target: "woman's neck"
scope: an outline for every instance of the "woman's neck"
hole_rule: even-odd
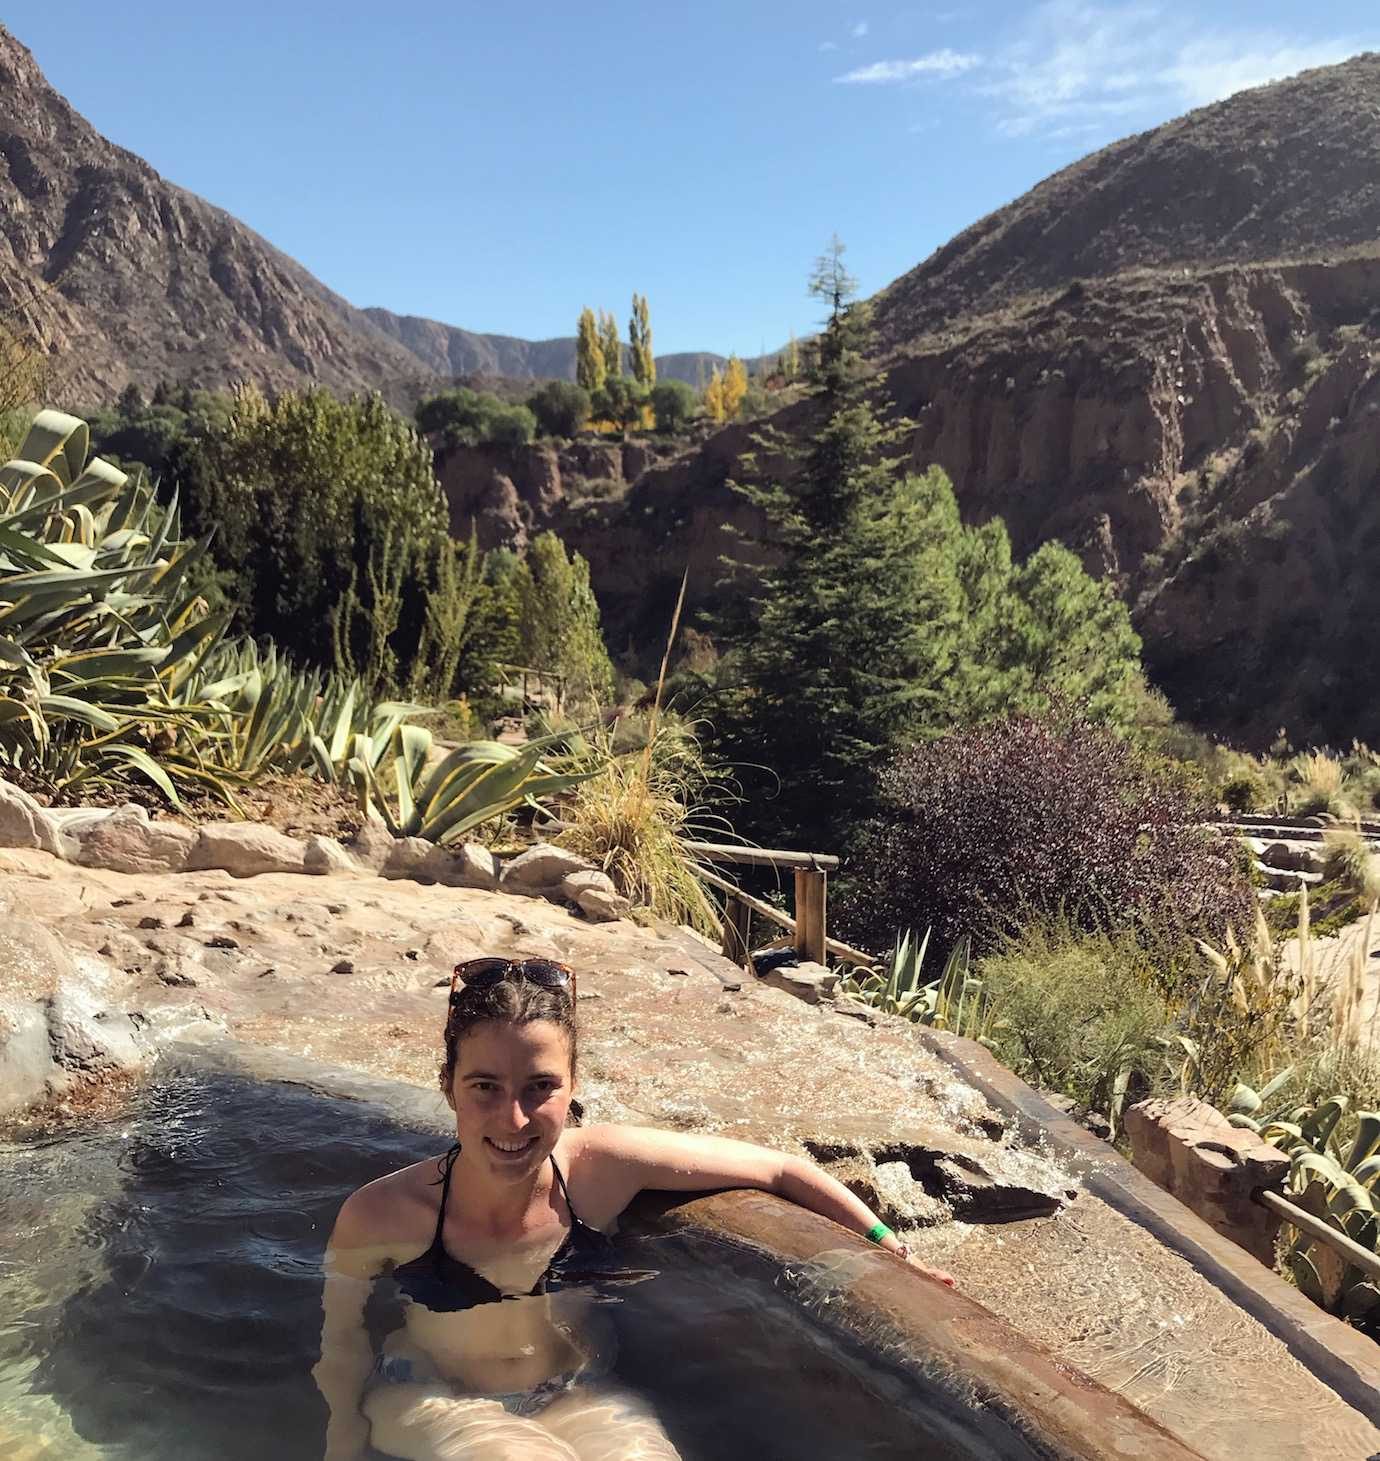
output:
[[[514,1182],[498,1182],[478,1162],[468,1166],[463,1147],[455,1164],[461,1169],[465,1215],[468,1220],[498,1236],[504,1236],[523,1229],[526,1216],[537,1198],[550,1190],[552,1182],[549,1159],[536,1168],[530,1176]]]

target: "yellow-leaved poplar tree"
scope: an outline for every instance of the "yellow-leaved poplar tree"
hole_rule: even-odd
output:
[[[731,420],[737,419],[739,411],[748,389],[748,379],[746,369],[742,361],[735,354],[730,356],[722,380],[722,390],[724,419]]]
[[[612,313],[601,310],[599,314],[599,333],[604,365],[605,378],[617,378],[623,375],[622,347],[619,340],[617,319]]]
[[[578,323],[577,336],[576,378],[579,385],[591,394],[601,388],[606,375],[602,345],[594,312],[586,306],[581,312]]]
[[[789,382],[795,381],[799,376],[801,367],[799,345],[792,332],[785,352],[784,365],[784,371],[785,379]]]
[[[716,366],[703,392],[703,401],[705,413],[714,422],[724,422],[725,415],[724,378]]]
[[[633,376],[649,390],[656,384],[656,366],[653,351],[647,298],[634,293],[632,300],[632,312],[629,323],[629,337]]]

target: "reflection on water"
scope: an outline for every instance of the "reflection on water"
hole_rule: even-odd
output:
[[[333,1215],[346,1191],[386,1171],[442,1148],[435,1133],[404,1130],[371,1105],[327,1099],[305,1088],[226,1075],[174,1075],[151,1091],[136,1112],[72,1138],[0,1149],[0,1459],[103,1456],[138,1461],[311,1460],[320,1456],[326,1410],[309,1376],[319,1337],[320,1260]],[[605,1294],[617,1336],[617,1380],[648,1397],[687,1461],[785,1458],[1030,1456],[1028,1444],[1005,1436],[978,1447],[931,1410],[915,1384],[838,1345],[761,1265],[707,1240],[654,1238],[620,1242],[630,1267],[659,1270],[658,1278]],[[388,1303],[370,1310],[376,1341],[390,1324]],[[812,1274],[813,1297],[847,1275]]]

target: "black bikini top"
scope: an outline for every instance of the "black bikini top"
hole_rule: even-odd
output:
[[[571,1203],[565,1180],[552,1155],[552,1170],[572,1223],[556,1253],[527,1295],[507,1293],[444,1249],[443,1234],[451,1177],[460,1149],[456,1144],[446,1155],[435,1233],[430,1247],[420,1256],[394,1268],[393,1278],[403,1296],[435,1312],[454,1312],[505,1299],[539,1295],[598,1278],[612,1277],[610,1258],[613,1243],[609,1236],[582,1222]]]

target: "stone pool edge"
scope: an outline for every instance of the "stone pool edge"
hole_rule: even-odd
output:
[[[1064,1159],[1090,1192],[1174,1252],[1273,1335],[1312,1374],[1370,1422],[1380,1427],[1380,1346],[1314,1304],[1272,1270],[1214,1229],[1130,1164],[1110,1144],[1092,1135],[1047,1101],[976,1042],[943,1031],[917,1030],[921,1042],[1016,1124],[1023,1139]]]
[[[762,1191],[733,1190],[707,1195],[645,1193],[630,1209],[630,1229],[704,1234],[752,1251],[770,1264],[785,1269],[842,1254],[849,1268],[848,1282],[828,1290],[828,1323],[868,1347],[898,1353],[925,1371],[974,1386],[973,1405],[999,1415],[1040,1449],[1067,1461],[1203,1461],[1202,1454],[1127,1399],[1059,1358],[974,1300],[924,1276],[831,1221]]]

